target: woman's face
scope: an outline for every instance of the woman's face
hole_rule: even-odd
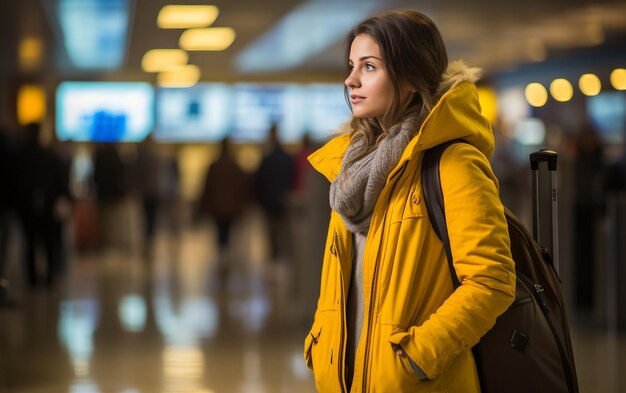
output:
[[[382,124],[383,117],[393,99],[394,94],[393,87],[388,77],[383,63],[381,51],[378,44],[366,34],[359,34],[352,42],[348,61],[351,72],[345,82],[349,91],[353,114],[356,118],[376,118]]]

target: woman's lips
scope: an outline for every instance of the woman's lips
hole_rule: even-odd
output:
[[[365,97],[360,96],[356,95],[351,95],[351,103],[353,104],[357,104],[365,100]]]

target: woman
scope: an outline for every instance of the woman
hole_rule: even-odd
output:
[[[313,325],[305,341],[305,360],[314,373],[319,392],[480,392],[472,348],[514,300],[515,275],[503,207],[498,197],[498,184],[487,161],[493,151],[494,139],[489,123],[481,116],[475,84],[479,71],[457,62],[448,65],[445,47],[437,27],[422,13],[406,10],[385,13],[361,22],[347,36],[346,55],[349,74],[345,83],[353,114],[348,133],[336,137],[309,157],[313,166],[331,181],[330,200],[332,211],[323,266],[320,295]],[[460,138],[467,141],[448,148],[441,159],[441,183],[445,197],[447,222],[456,272],[462,285],[454,291],[442,244],[431,227],[421,189],[421,163],[424,151],[441,143]]]

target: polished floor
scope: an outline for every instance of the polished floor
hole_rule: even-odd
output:
[[[227,257],[226,268],[220,267],[220,258],[213,245],[214,234],[209,224],[189,227],[177,235],[162,230],[148,258],[131,248],[111,249],[101,253],[77,253],[72,257],[65,276],[54,288],[29,291],[18,285],[13,290],[14,306],[0,308],[0,393],[240,393],[315,392],[314,382],[302,359],[302,341],[311,315],[309,294],[303,292],[302,280],[317,282],[318,276],[305,274],[291,261],[268,263],[262,220],[253,215],[236,231],[237,240]],[[578,373],[582,393],[617,393],[626,391],[626,334],[612,333],[600,323],[590,323],[589,316],[573,315],[572,321]],[[18,269],[12,266],[13,277],[20,277]]]

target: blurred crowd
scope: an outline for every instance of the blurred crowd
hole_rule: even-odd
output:
[[[218,267],[222,273],[229,269],[233,227],[254,207],[262,212],[265,222],[269,264],[292,264],[296,275],[318,274],[319,266],[314,260],[321,257],[328,214],[327,181],[319,175],[312,176],[307,157],[316,149],[307,137],[295,148],[286,149],[279,141],[276,126],[270,130],[259,161],[253,168],[243,168],[235,153],[237,146],[226,138],[214,147],[219,151],[206,165],[198,192],[190,198],[182,198],[180,157],[176,146],[165,146],[149,138],[133,146],[132,155],[116,143],[91,144],[88,157],[76,153],[68,142],[42,143],[40,124],[29,124],[18,132],[0,131],[0,305],[12,304],[11,285],[22,284],[29,288],[52,287],[65,272],[72,255],[77,252],[103,252],[112,248],[132,253],[137,243],[144,258],[150,258],[159,229],[167,230],[173,240],[182,229],[200,223],[210,223],[214,228]],[[596,301],[597,261],[603,257],[604,236],[610,236],[602,230],[609,197],[626,193],[626,160],[623,153],[609,155],[601,138],[591,127],[586,127],[573,137],[560,142],[560,173],[566,175],[561,181],[561,214],[569,215],[572,228],[569,257],[573,279],[573,296],[576,306],[584,310],[593,308]],[[520,161],[513,140],[496,125],[496,151],[491,160],[499,181],[502,201],[529,224],[530,178],[527,164]],[[25,283],[11,283],[9,279],[10,244],[20,244],[13,266],[18,266]],[[140,217],[135,229],[129,222],[129,201],[134,204]],[[309,280],[312,293],[316,291],[317,280]],[[561,231],[561,240],[566,239],[568,233]]]
[[[287,152],[279,141],[277,129],[274,125],[269,132],[258,167],[244,170],[234,155],[235,146],[227,137],[219,143],[219,152],[205,169],[200,191],[188,201],[181,196],[181,170],[176,149],[169,150],[149,137],[133,146],[132,155],[117,143],[94,143],[87,157],[76,153],[68,142],[43,143],[40,124],[29,124],[18,132],[1,131],[0,136],[1,163],[0,229],[0,304],[7,305],[15,303],[11,293],[11,286],[21,285],[32,289],[53,287],[66,272],[68,264],[75,253],[101,253],[113,250],[129,254],[137,252],[149,261],[154,250],[155,237],[159,229],[166,230],[168,236],[175,240],[183,228],[209,222],[215,229],[215,245],[218,252],[218,267],[223,271],[228,269],[232,227],[251,209],[256,208],[262,212],[267,229],[268,263],[285,263],[294,258],[293,219],[302,220],[303,207],[311,191],[307,189],[310,167],[306,158],[314,150],[307,136],[297,149]],[[132,222],[130,204],[139,214],[139,221],[135,228]],[[9,277],[25,277],[24,283],[9,282]],[[9,274],[9,265],[20,268],[19,274]],[[17,253],[10,253],[10,244],[20,244]]]

